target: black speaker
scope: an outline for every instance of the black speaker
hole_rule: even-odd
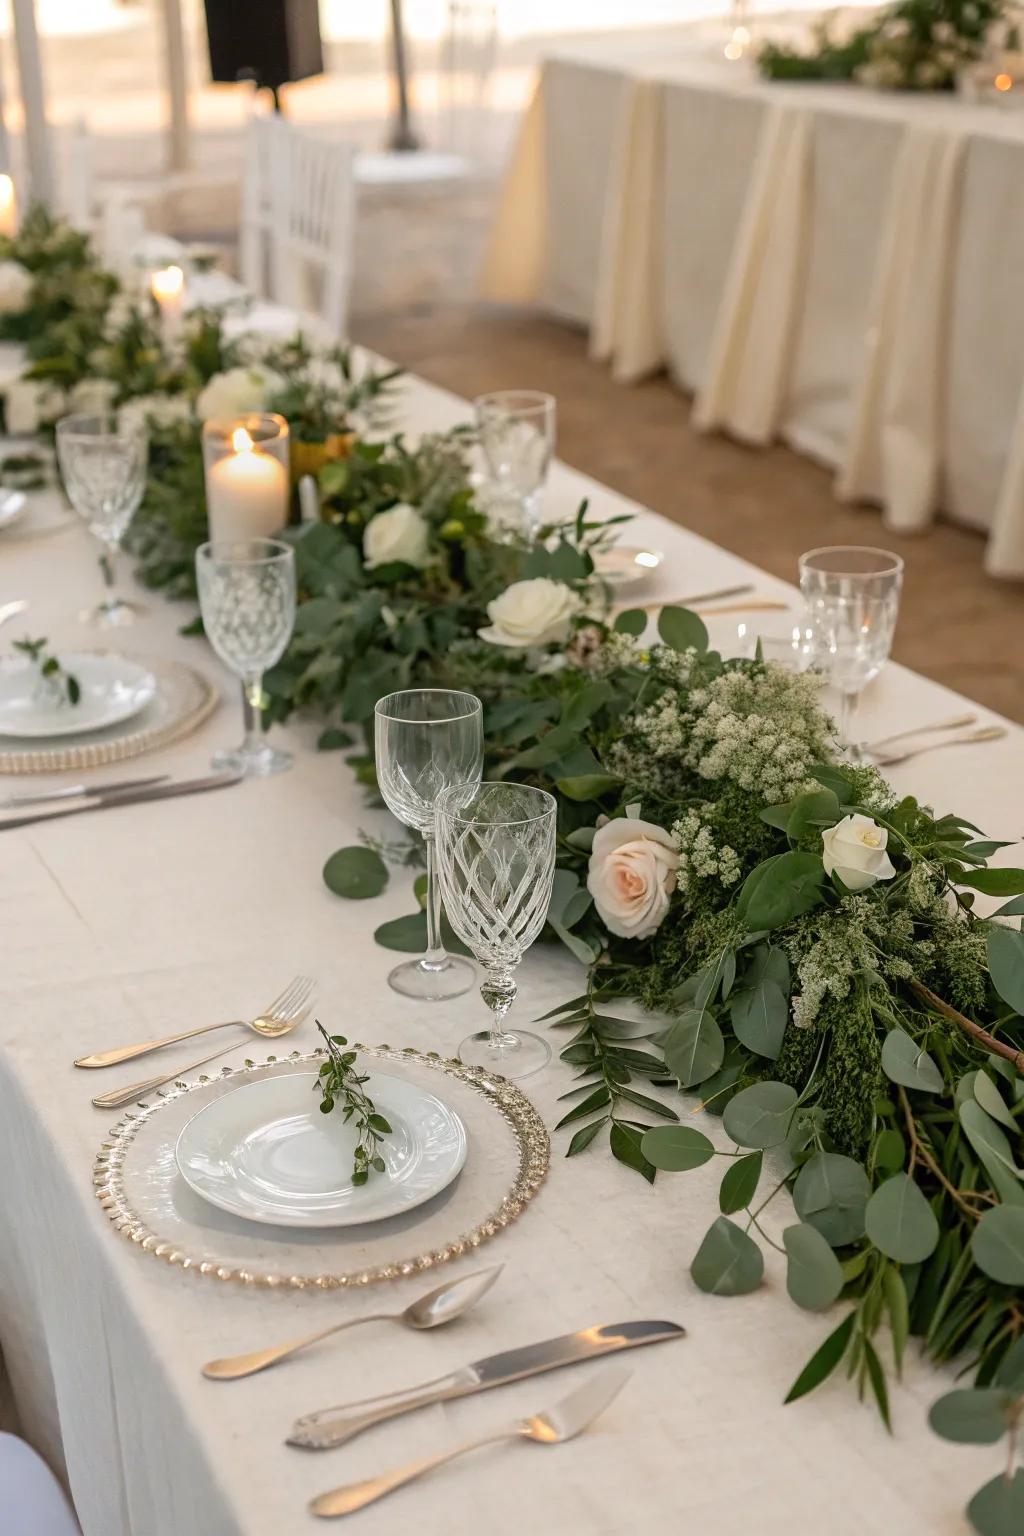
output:
[[[286,83],[322,73],[323,69],[318,0],[205,0],[211,75],[215,82],[255,81],[258,86],[275,90]]]

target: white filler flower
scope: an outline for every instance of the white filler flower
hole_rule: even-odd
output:
[[[479,638],[494,644],[517,648],[533,647],[555,642],[563,643],[567,640],[571,619],[581,608],[581,600],[573,590],[565,584],[545,577],[538,577],[515,583],[487,606],[491,625],[478,631]]]
[[[426,522],[419,512],[409,504],[401,503],[374,516],[366,526],[363,537],[364,564],[368,570],[392,562],[401,562],[419,568],[427,562],[429,551],[429,530]]]
[[[674,837],[663,828],[635,817],[624,817],[609,821],[595,832],[589,864],[587,885],[602,921],[611,933],[624,938],[645,939],[656,931],[667,913],[671,895],[676,886],[680,858]]]
[[[877,825],[872,818],[857,813],[848,815],[833,827],[822,832],[824,869],[828,875],[836,874],[849,891],[857,892],[869,889],[878,881],[892,879],[897,873],[886,852],[888,833]]]
[[[20,313],[26,309],[33,289],[34,280],[27,268],[17,261],[10,260],[0,262],[0,314]]]
[[[235,418],[249,413],[263,411],[272,395],[284,386],[284,380],[274,371],[258,365],[230,369],[214,375],[200,393],[196,401],[196,412],[200,420],[205,421],[216,417]]]

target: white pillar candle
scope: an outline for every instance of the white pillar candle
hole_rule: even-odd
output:
[[[261,451],[245,428],[239,427],[232,435],[232,452],[209,465],[206,482],[206,493],[210,539],[217,542],[274,535],[286,524],[289,487],[287,471],[280,461],[270,453]]]
[[[13,179],[8,173],[0,174],[0,235],[13,239],[18,233],[18,217],[16,195]]]
[[[152,273],[151,290],[158,307],[164,339],[167,344],[172,344],[180,334],[184,305],[184,273],[181,267],[172,265]]]

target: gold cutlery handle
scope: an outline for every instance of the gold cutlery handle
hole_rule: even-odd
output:
[[[343,1445],[367,1429],[418,1408],[439,1403],[459,1394],[460,1382],[455,1374],[419,1387],[386,1395],[344,1408],[323,1410],[306,1416],[296,1421],[286,1443],[312,1449],[327,1449]]]
[[[185,1067],[136,1083],[126,1088],[116,1090],[94,1097],[91,1102],[98,1108],[109,1109],[118,1108],[136,1101],[156,1089],[171,1081],[175,1080],[224,1055],[238,1048],[238,1041]]]
[[[881,767],[894,766],[908,761],[921,755],[958,745],[981,743],[1002,738],[1007,734],[1006,729],[1000,726],[982,727],[969,733],[893,753],[882,752],[874,755],[876,764]]]
[[[488,1445],[519,1437],[522,1432],[517,1426],[477,1438],[454,1448],[392,1470],[376,1477],[336,1488],[313,1499],[308,1506],[311,1513],[324,1518],[332,1518],[356,1512],[393,1491],[414,1481],[434,1469],[469,1452]]]
[[[395,1321],[394,1314],[375,1314],[344,1321],[290,1342],[245,1354],[213,1360],[203,1365],[201,1369],[203,1376],[212,1380],[232,1380],[246,1377],[268,1368],[308,1346],[351,1328],[378,1321]]]
[[[193,1029],[147,1042],[95,1053],[76,1060],[73,1065],[80,1068],[95,1069],[120,1064],[169,1045],[193,1038],[206,1033],[232,1026],[245,1027],[245,1020],[230,1020]]]
[[[867,750],[872,753],[877,749],[884,749],[897,742],[920,735],[925,735],[943,731],[972,726],[976,723],[978,716],[974,713],[969,713],[931,724],[908,728],[876,740],[868,745]]]

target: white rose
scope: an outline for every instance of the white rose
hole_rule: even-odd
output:
[[[85,379],[73,386],[68,397],[68,407],[69,411],[91,414],[102,413],[110,411],[119,388],[113,381],[105,379]]]
[[[42,425],[53,422],[66,412],[66,401],[64,392],[54,385],[38,379],[19,379],[8,384],[5,391],[5,413],[6,431],[13,436],[34,435]]]
[[[491,625],[478,631],[479,637],[494,644],[518,648],[538,646],[553,642],[563,643],[567,638],[571,619],[580,610],[581,600],[573,590],[563,583],[543,576],[516,582],[487,606]]]
[[[598,913],[608,930],[619,937],[645,939],[655,932],[666,915],[672,893],[676,886],[680,858],[674,837],[661,827],[635,817],[622,817],[608,822],[595,833],[589,864],[587,883]]]
[[[888,833],[868,817],[857,813],[848,815],[833,827],[822,832],[824,869],[828,875],[836,874],[849,890],[857,892],[868,889],[878,881],[892,879],[897,873],[886,852]]]
[[[280,375],[269,369],[255,364],[247,367],[239,367],[214,375],[200,393],[196,401],[196,413],[202,422],[217,417],[233,418],[265,410],[269,399],[285,382]]]
[[[156,428],[170,427],[190,419],[192,412],[188,397],[182,394],[174,395],[151,394],[136,397],[121,406],[122,419],[134,425],[150,425]]]
[[[17,261],[7,260],[0,263],[0,314],[20,313],[27,308],[34,285],[34,278],[27,268]]]
[[[429,552],[429,532],[427,524],[419,512],[408,504],[401,503],[374,516],[366,526],[363,537],[364,564],[368,570],[392,562],[401,562],[417,567],[426,564]]]

